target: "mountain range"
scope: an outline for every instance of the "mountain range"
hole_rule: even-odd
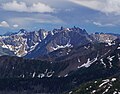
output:
[[[40,31],[35,31],[29,32],[24,29],[22,29],[18,32],[14,33],[9,33],[2,36],[0,36],[0,46],[14,52],[15,55],[19,57],[34,58],[36,58],[38,56],[43,56],[49,53],[59,49],[68,47],[69,48],[76,47],[81,45],[81,46],[89,43],[100,42],[107,43],[111,42],[119,37],[119,35],[111,34],[96,33],[94,34],[88,34],[84,28],[83,30],[78,27],[73,26],[75,27],[71,28],[65,28],[61,27],[60,29],[55,29],[52,31],[47,31],[43,29],[38,30]]]
[[[96,33],[90,34],[84,29],[79,28],[74,26],[73,28],[65,28],[61,27],[60,29],[55,29],[52,31],[48,31],[41,29],[38,31],[29,32],[23,29],[16,33],[7,34],[0,37],[0,43],[1,49],[0,58],[0,94],[39,94],[43,93],[52,94],[115,94],[119,94],[120,90],[119,84],[120,64],[120,34],[102,33]]]

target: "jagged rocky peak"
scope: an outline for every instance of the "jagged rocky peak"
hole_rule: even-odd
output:
[[[45,29],[40,29],[37,31],[35,32],[39,32],[38,33],[41,38],[41,39],[45,39],[47,37],[48,33]]]
[[[88,34],[85,29],[81,29],[78,27],[73,26],[75,27],[71,28],[65,28],[61,27],[61,29],[54,29],[53,32],[54,34],[57,33],[57,36],[56,34],[57,38],[56,36],[52,41],[52,42],[55,46],[55,44],[62,46],[67,45],[65,44],[70,44],[75,46],[76,45],[82,45],[82,43],[85,44],[91,41],[88,40],[91,40]]]
[[[59,29],[55,29],[52,31],[48,31],[48,36],[40,43],[35,47],[35,49],[27,54],[26,57],[31,58],[35,58],[37,56],[41,56],[49,53],[56,50],[63,48],[69,48],[76,47],[81,45],[81,46],[91,42],[92,39],[91,39],[89,35],[86,31],[85,29],[80,29],[79,27],[67,28],[62,27]]]
[[[0,46],[2,46],[4,48],[10,49],[12,51],[18,56],[20,57],[32,52],[33,50],[37,50],[35,51],[38,52],[37,48],[38,49],[41,51],[39,53],[41,54],[50,52],[58,49],[61,48],[76,46],[85,44],[90,42],[90,40],[91,40],[86,31],[86,30],[83,29],[83,30],[78,27],[73,26],[75,27],[71,28],[66,28],[62,27],[59,29],[55,29],[52,31],[47,31],[43,29],[41,29],[37,31],[35,31],[29,32],[24,29],[20,29],[20,31],[16,33],[14,33],[6,37],[4,36],[1,37],[0,42]]]
[[[37,32],[41,34],[41,33],[46,32],[44,29],[39,29]]]
[[[27,33],[27,30],[23,29],[20,29],[18,33],[19,34],[23,34]]]
[[[19,32],[13,33],[7,36],[1,36],[0,39],[0,46],[4,48],[6,48],[12,51],[18,56],[20,57],[25,55],[30,51],[34,50],[35,46],[36,47],[38,43],[45,39],[47,35],[47,32],[45,30],[41,29],[39,31],[35,31],[29,32],[24,29],[20,29]]]
[[[23,33],[27,31],[25,29],[21,29],[20,28],[19,32]]]
[[[79,32],[77,33],[88,35],[87,31],[84,29],[82,29],[78,27],[73,26],[75,27],[71,28],[66,28],[62,27],[59,29],[54,29],[52,32],[51,30],[52,34],[52,35],[56,33],[65,32]]]
[[[54,29],[53,31],[47,31],[43,29],[36,31],[29,32],[24,29],[22,29],[18,32],[10,35],[8,36],[1,36],[0,39],[0,45],[1,47],[9,49],[9,50],[14,52],[17,56],[24,56],[29,53],[31,57],[32,56],[34,51],[34,54],[38,53],[38,55],[46,54],[55,50],[62,49],[60,48],[72,47],[81,46],[95,41],[100,42],[107,42],[107,43],[111,42],[117,38],[115,35],[110,34],[98,33],[89,35],[85,29],[82,29],[78,27],[75,26],[71,28],[66,28],[62,27],[58,29]]]

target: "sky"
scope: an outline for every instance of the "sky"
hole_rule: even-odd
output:
[[[98,32],[115,33],[120,33],[119,28],[120,30],[120,0],[0,0],[0,34],[3,34],[7,32],[16,32],[20,30],[21,29],[25,29],[29,31],[39,30],[41,28],[48,30],[51,30],[55,28],[60,28],[61,26],[66,27],[70,27],[68,28],[75,26],[79,27],[88,31],[88,33]]]

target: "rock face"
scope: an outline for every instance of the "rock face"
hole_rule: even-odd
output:
[[[0,46],[4,48],[6,48],[12,51],[18,56],[20,57],[25,55],[30,51],[34,50],[35,46],[46,37],[47,33],[47,32],[44,31],[46,30],[42,30],[42,29],[38,31],[30,32],[25,31],[27,30],[22,29],[17,33],[15,33],[8,36],[1,36],[0,39]]]
[[[79,28],[73,27],[75,28],[68,28],[54,29],[53,31],[49,32],[48,31],[48,36],[41,42],[37,45],[35,49],[26,55],[25,57],[30,58],[36,58],[36,57],[45,55],[56,50],[63,48],[70,48],[84,45],[89,43],[93,41],[92,40],[91,38],[86,31]]]

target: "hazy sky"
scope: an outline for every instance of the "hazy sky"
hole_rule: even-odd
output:
[[[85,28],[89,33],[94,32],[103,32],[120,33],[120,0],[0,0],[0,34],[2,34],[9,31],[17,31],[22,28],[26,29],[31,31],[40,29],[41,28],[48,29],[46,30],[51,30],[55,28],[60,28],[60,26],[69,27],[78,26],[84,29]]]

